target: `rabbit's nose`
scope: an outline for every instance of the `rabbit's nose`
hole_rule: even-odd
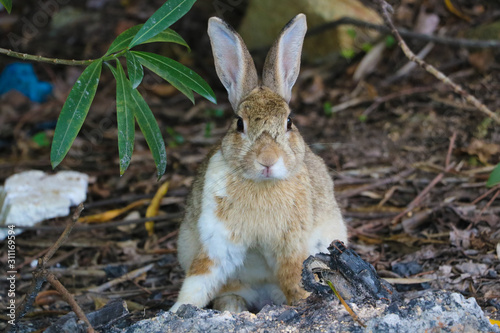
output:
[[[272,166],[278,161],[279,157],[278,152],[277,154],[276,150],[271,147],[267,146],[262,149],[257,157],[257,162],[263,166],[267,167],[271,167]]]

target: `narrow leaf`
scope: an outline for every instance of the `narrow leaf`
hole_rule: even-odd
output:
[[[334,286],[331,281],[327,280],[326,282],[344,307],[354,320],[360,324],[361,326],[366,327],[366,326],[360,319],[357,315],[349,306],[341,296],[338,292]]]
[[[106,56],[111,54],[117,52],[121,51],[127,48],[133,38],[142,27],[142,23],[141,25],[137,25],[130,28],[118,35],[112,43],[109,48],[105,55]]]
[[[145,43],[162,42],[170,42],[178,44],[186,47],[190,52],[190,48],[187,43],[178,33],[171,29],[166,29],[150,39],[146,40],[143,44]]]
[[[167,81],[178,90],[184,94],[193,104],[195,103],[194,98],[194,96],[192,90],[172,76],[168,77],[161,77]],[[132,55],[134,51],[132,51],[131,53]]]
[[[12,5],[12,0],[0,0],[0,2],[5,8],[9,14],[11,13]]]
[[[191,8],[196,0],[169,0],[162,5],[145,23],[130,43],[129,46],[131,48],[144,42],[159,34],[187,13]]]
[[[102,60],[99,59],[87,67],[80,76],[73,87],[61,111],[55,130],[51,150],[51,162],[53,169],[61,162],[66,155],[81,128],[86,117],[96,92],[102,67]]]
[[[120,166],[120,175],[123,175],[130,163],[133,151],[134,144],[135,126],[134,118],[132,109],[131,92],[131,83],[126,77],[123,69],[119,61],[116,61],[117,65],[116,69],[112,66],[108,64],[108,65],[114,76],[117,83],[116,86],[116,99],[117,117],[118,139],[118,143]]]
[[[106,56],[123,50],[127,48],[130,43],[139,30],[144,26],[142,24],[131,27],[122,33],[113,41],[105,55]],[[141,44],[147,43],[160,42],[170,42],[179,44],[184,46],[190,49],[186,42],[179,34],[174,31],[170,29],[166,29],[157,35],[152,38],[145,41]]]
[[[486,185],[488,187],[492,187],[498,184],[500,184],[500,164],[498,164],[494,169],[490,175]]]
[[[181,83],[187,87],[193,90],[213,103],[216,103],[215,94],[207,83],[197,74],[190,69],[179,63],[178,62],[166,57],[151,53],[145,52],[132,51],[132,53],[139,57],[139,61],[145,66],[161,77],[170,82],[173,80]]]
[[[140,93],[135,89],[131,89],[131,99],[133,102],[133,107],[134,115],[141,130],[152,153],[157,169],[157,174],[159,179],[165,172],[167,162],[165,146],[161,132],[152,112]]]
[[[126,54],[127,66],[127,70],[130,81],[133,89],[137,88],[140,84],[143,78],[144,74],[143,68],[136,56],[134,56],[131,52],[127,51]]]

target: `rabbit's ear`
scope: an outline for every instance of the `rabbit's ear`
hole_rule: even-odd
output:
[[[305,14],[298,14],[285,26],[270,50],[266,58],[263,71],[263,85],[269,88],[284,98],[286,102],[290,101],[292,88],[296,81],[300,70],[300,61],[304,37],[307,29],[306,18]]]
[[[217,74],[228,92],[230,102],[235,112],[242,99],[258,85],[258,78],[255,66],[248,50],[239,34],[233,30],[233,28],[220,18],[214,17],[209,19],[208,28],[208,34],[210,38],[214,59]]]

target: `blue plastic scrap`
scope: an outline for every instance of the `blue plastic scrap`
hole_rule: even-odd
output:
[[[44,102],[51,93],[53,88],[49,82],[39,81],[34,71],[32,64],[26,63],[14,63],[7,65],[0,75],[0,95],[1,95],[13,89],[17,90],[26,96],[31,100],[35,102]]]

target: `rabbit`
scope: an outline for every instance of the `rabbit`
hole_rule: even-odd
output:
[[[186,274],[177,301],[170,310],[176,312],[183,303],[205,308],[211,301],[214,309],[233,312],[258,311],[266,304],[291,304],[309,295],[300,285],[303,261],[310,255],[327,251],[328,246],[335,238],[347,244],[347,230],[333,192],[333,183],[324,161],[310,150],[291,119],[289,103],[293,86],[298,76],[303,42],[307,28],[305,14],[298,14],[283,29],[267,55],[264,65],[262,83],[259,82],[255,65],[241,37],[222,19],[215,17],[209,19],[208,28],[217,74],[226,89],[235,117],[222,140],[209,154],[200,167],[187,202],[186,215],[180,226],[178,241],[178,259]]]

